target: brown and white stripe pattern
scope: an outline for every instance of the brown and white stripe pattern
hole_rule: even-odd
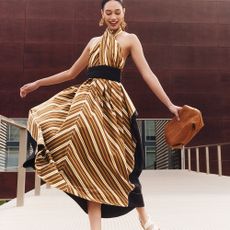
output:
[[[129,176],[134,168],[134,155],[136,147],[136,141],[131,132],[131,118],[136,111],[134,106],[126,91],[121,83],[100,78],[90,78],[79,85],[75,85],[63,90],[48,100],[41,104],[32,108],[29,112],[28,126],[28,130],[37,143],[35,165],[37,174],[45,181],[54,186],[64,191],[88,200],[106,204],[122,206],[128,206],[128,195],[136,186],[129,181]],[[120,69],[123,65],[123,60],[121,56],[119,45],[115,40],[115,36],[119,31],[114,35],[106,30],[100,43],[92,50],[90,58],[89,66],[106,64]]]
[[[121,54],[121,47],[117,41],[116,39],[117,35],[121,33],[122,32],[121,28],[117,30],[115,34],[112,34],[107,28],[104,33],[101,40],[94,46],[90,52],[89,63],[89,67],[100,65],[107,65],[112,67],[116,67],[122,69],[124,66],[124,60]]]

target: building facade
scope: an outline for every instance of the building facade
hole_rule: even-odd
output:
[[[145,56],[151,68],[158,78],[166,92],[174,103],[178,105],[186,104],[199,108],[202,112],[204,118],[205,126],[189,145],[193,145],[229,142],[230,130],[230,97],[228,92],[230,87],[230,1],[209,1],[167,0],[163,1],[157,0],[125,0],[126,11],[127,31],[136,34],[142,43]],[[0,70],[1,74],[0,81],[0,114],[11,118],[26,119],[30,108],[42,102],[61,90],[71,85],[80,83],[87,79],[84,71],[72,81],[58,85],[41,88],[22,100],[19,96],[19,88],[24,84],[66,70],[74,63],[91,37],[101,35],[105,29],[97,27],[100,19],[100,1],[92,0],[12,0],[0,0],[0,17],[1,21],[0,38]],[[122,82],[136,107],[139,115],[138,119],[143,120],[140,125],[146,156],[146,168],[161,168],[170,167],[170,163],[166,163],[160,155],[155,154],[162,140],[157,138],[155,133],[162,124],[148,121],[152,119],[156,121],[172,118],[172,114],[168,110],[156,97],[147,86],[131,59],[128,58],[125,69],[122,75]],[[226,153],[230,150],[226,147],[223,154],[223,169],[225,175],[230,175],[230,156]],[[17,155],[17,141],[10,139],[7,146]],[[215,172],[217,167],[216,160],[216,155],[212,154],[210,158]],[[13,153],[8,165],[17,163]],[[9,139],[14,134],[9,132]],[[159,152],[164,152],[164,149],[159,149]],[[201,160],[201,166],[205,162]]]

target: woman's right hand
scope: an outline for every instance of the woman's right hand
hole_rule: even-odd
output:
[[[23,98],[29,93],[33,91],[34,91],[39,88],[39,86],[37,82],[36,81],[31,83],[26,84],[20,88],[20,94],[21,98]]]

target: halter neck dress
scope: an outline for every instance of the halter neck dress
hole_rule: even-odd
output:
[[[138,178],[142,172],[144,159],[141,141],[136,119],[137,111],[121,82],[121,73],[125,63],[121,53],[121,48],[115,37],[122,32],[121,27],[114,34],[107,28],[99,41],[90,51],[89,61],[87,71],[88,79],[79,85],[74,85],[63,90],[44,102],[30,109],[28,118],[27,129],[31,143],[34,148],[34,152],[24,163],[23,167],[33,167],[40,178],[51,185],[63,191],[76,201],[87,214],[87,200],[101,203],[101,218],[110,218],[123,215],[138,207],[143,207],[144,203],[141,184]]]

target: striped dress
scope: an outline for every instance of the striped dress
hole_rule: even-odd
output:
[[[136,109],[121,82],[114,80],[109,77],[105,78],[99,70],[99,76],[95,77],[91,76],[81,84],[69,87],[56,94],[48,100],[30,109],[29,114],[27,127],[30,139],[34,147],[34,154],[27,159],[23,167],[34,167],[38,176],[51,185],[63,191],[76,201],[87,214],[87,200],[101,203],[101,212],[102,218],[109,218],[124,215],[136,207],[144,207],[144,202],[139,177],[143,168],[143,151],[136,121],[137,113]],[[109,76],[108,68],[119,71],[123,69],[125,63],[121,53],[121,48],[115,37],[123,30],[120,29],[113,33],[107,28],[99,42],[90,50],[88,69],[93,68],[106,67]]]

